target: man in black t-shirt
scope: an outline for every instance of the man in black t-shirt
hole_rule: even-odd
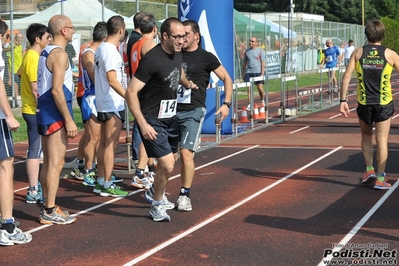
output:
[[[135,29],[132,31],[130,36],[128,40],[127,49],[128,62],[129,72],[129,76],[131,80],[133,76],[132,72],[131,59],[131,50],[134,44],[140,39],[142,35],[140,29],[140,21],[141,21],[143,17],[147,15],[147,13],[143,12],[138,12],[133,16],[133,21]],[[136,122],[133,126],[132,135],[133,140],[132,147],[132,155],[133,165],[135,165],[139,158],[139,149],[141,141],[141,137],[140,137],[137,125],[136,126]]]
[[[177,103],[177,91],[179,83],[188,88],[198,88],[195,84],[187,79],[182,69],[182,54],[180,53],[184,40],[186,37],[183,25],[177,18],[168,18],[163,23],[161,27],[161,43],[156,46],[147,53],[141,60],[137,70],[127,90],[126,101],[138,124],[143,143],[149,157],[153,157],[158,159],[157,172],[155,178],[153,199],[150,214],[154,221],[170,221],[170,217],[166,212],[163,202],[163,197],[168,180],[173,170],[176,158],[178,139],[178,126],[175,118]]]
[[[214,72],[220,80],[224,81],[224,87],[225,97],[222,106],[217,110],[216,115],[221,114],[220,122],[228,116],[231,103],[233,87],[232,80],[225,68],[221,64],[214,54],[206,51],[199,46],[200,37],[200,30],[196,21],[186,19],[183,23],[187,37],[183,45],[183,68],[186,73],[187,77],[200,87],[198,90],[187,89],[181,86],[178,91],[178,103],[176,116],[179,125],[180,139],[181,177],[181,187],[179,196],[177,201],[178,211],[191,211],[192,209],[190,194],[191,187],[195,171],[194,158],[194,154],[198,146],[199,139],[206,110],[205,102],[206,98],[206,92],[210,77],[210,73]]]
[[[140,39],[142,35],[140,29],[140,20],[148,13],[142,12],[138,12],[134,15],[133,20],[133,21],[135,29],[132,31],[130,36],[128,40],[127,49],[128,62],[130,79],[132,78],[131,58],[131,49],[134,44]]]

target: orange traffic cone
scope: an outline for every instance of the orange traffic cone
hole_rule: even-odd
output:
[[[244,105],[242,109],[240,123],[249,123],[250,121],[248,120],[247,111],[245,106]]]
[[[266,119],[265,109],[265,105],[262,103],[261,102],[259,113],[259,118],[262,119]]]
[[[259,113],[258,106],[256,103],[254,106],[253,115],[253,119],[259,119]]]

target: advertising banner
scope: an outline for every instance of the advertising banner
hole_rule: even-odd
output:
[[[233,45],[234,41],[233,26],[234,17],[233,14],[233,0],[218,0],[216,6],[214,1],[194,0],[178,0],[178,18],[182,21],[189,19],[196,21],[199,25],[202,38],[202,48],[214,54],[226,69],[230,76],[234,78],[234,56]],[[207,134],[215,133],[216,92],[214,88],[207,90],[207,98],[206,102],[207,112],[203,125],[202,132]],[[222,134],[231,134],[232,129],[231,120],[231,115],[233,110],[231,110],[229,116],[223,122],[221,128]],[[223,84],[214,73],[212,73],[210,83],[217,83],[223,87]],[[222,92],[219,101],[223,103],[224,97],[224,93]]]

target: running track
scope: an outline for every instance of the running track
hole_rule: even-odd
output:
[[[360,145],[360,136],[355,112],[348,118],[341,117],[337,106],[280,124],[272,125],[224,142],[217,147],[206,149],[195,156],[197,170],[192,192],[193,212],[182,213],[172,210],[168,211],[172,219],[170,223],[155,223],[148,217],[149,205],[144,199],[142,190],[134,190],[129,187],[131,175],[124,174],[125,179],[121,186],[132,191],[129,197],[120,199],[98,196],[92,193],[92,189],[81,185],[79,180],[61,179],[57,203],[77,217],[77,221],[70,225],[42,226],[37,221],[40,206],[24,203],[27,181],[23,156],[26,150],[26,143],[16,144],[14,216],[21,222],[21,228],[32,233],[33,239],[30,244],[0,247],[0,265],[235,265],[317,265],[322,261],[324,250],[349,243],[360,244],[384,244],[384,251],[399,248],[398,208],[399,194],[397,187],[399,175],[399,118],[394,117],[389,142],[389,158],[387,166],[387,176],[393,186],[389,191],[378,191],[369,186],[359,185],[364,166]],[[169,199],[175,202],[180,186],[178,161],[167,189]],[[72,160],[75,156],[78,139],[73,139],[70,143],[66,161]],[[126,156],[122,137],[118,157]],[[355,97],[350,96],[350,107],[355,107]]]

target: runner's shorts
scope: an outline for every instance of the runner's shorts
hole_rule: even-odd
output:
[[[261,73],[246,73],[245,78],[244,76],[245,81],[244,79],[245,82],[249,82],[251,77],[257,77],[261,76]],[[262,81],[255,81],[254,84],[264,84],[264,83],[263,79]]]
[[[81,108],[82,118],[83,122],[85,122],[90,119],[92,113],[96,118],[97,116],[96,102],[95,95],[85,95],[82,97]]]
[[[7,124],[5,119],[0,119],[0,160],[3,160],[10,157],[14,157],[14,149],[11,131],[10,130]]]
[[[122,111],[110,112],[99,112],[97,113],[97,117],[98,121],[103,122],[105,122],[109,120],[115,115],[121,120],[123,124],[125,120],[125,110],[120,110]]]
[[[394,106],[392,100],[389,104],[385,105],[362,105],[358,104],[357,111],[358,117],[363,121],[368,124],[370,124],[374,122],[380,122],[385,121],[391,118],[394,112]]]
[[[176,115],[179,127],[180,141],[180,149],[187,149],[191,151],[195,152],[198,146],[198,142],[200,137],[203,123],[206,112],[206,109],[202,107],[198,107],[191,110],[178,111]]]
[[[171,153],[177,153],[177,149],[179,140],[179,133],[178,124],[176,118],[174,117],[167,120],[159,120],[144,114],[144,117],[149,125],[151,125],[158,134],[155,140],[146,140],[142,135],[140,128],[139,129],[140,134],[146,151],[149,158],[160,158]]]

